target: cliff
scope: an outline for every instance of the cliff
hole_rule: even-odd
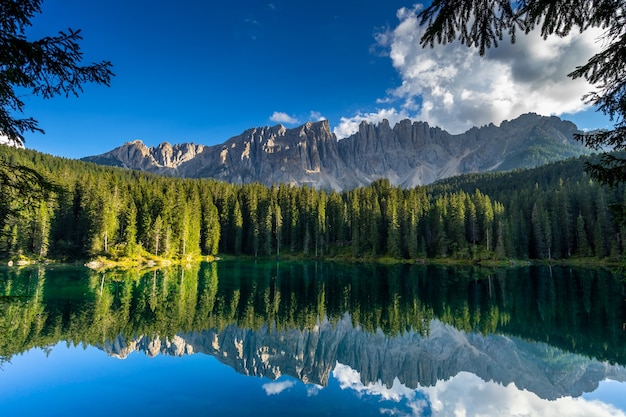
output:
[[[282,125],[249,129],[219,145],[209,146],[189,144],[173,145],[163,143],[156,147],[148,147],[138,140],[127,143],[107,153],[83,159],[91,162],[190,178],[213,178],[232,183],[249,183],[307,185],[317,188],[343,190],[366,185],[379,178],[388,178],[392,184],[407,187],[428,184],[440,179],[460,174],[534,167],[549,162],[589,152],[572,138],[578,131],[574,124],[558,118],[527,114],[497,126],[493,124],[479,128],[473,128],[462,134],[454,135],[423,122],[401,121],[392,128],[386,120],[377,125],[363,122],[355,134],[338,141],[327,121],[311,122],[289,130]]]

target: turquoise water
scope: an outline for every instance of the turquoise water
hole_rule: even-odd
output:
[[[522,415],[626,416],[626,346],[624,288],[620,278],[604,270],[532,267],[515,269],[441,268],[418,266],[345,266],[329,263],[244,262],[222,261],[185,268],[173,268],[142,273],[94,273],[82,268],[0,269],[0,408],[4,415],[170,415],[335,415],[497,416]]]

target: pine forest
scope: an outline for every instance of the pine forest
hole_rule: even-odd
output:
[[[406,259],[447,258],[459,260],[553,260],[583,258],[619,261],[625,252],[626,224],[620,220],[618,208],[624,205],[625,191],[623,186],[611,188],[598,184],[584,172],[584,162],[593,156],[566,160],[534,169],[500,173],[475,174],[452,178],[431,185],[407,189],[392,186],[388,180],[377,180],[369,186],[342,192],[318,190],[305,186],[276,185],[271,187],[255,184],[235,185],[208,179],[184,179],[113,168],[0,146],[0,162],[6,166],[22,166],[23,170],[5,170],[0,182],[0,259],[29,258],[69,261],[100,257],[191,259],[200,256],[222,254],[257,256],[297,256],[307,258],[385,258]]]

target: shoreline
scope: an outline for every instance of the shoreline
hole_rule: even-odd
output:
[[[68,261],[49,259],[37,259],[21,258],[17,260],[0,259],[0,265],[8,268],[32,266],[80,266],[96,271],[115,269],[143,269],[164,268],[177,265],[188,265],[201,262],[212,262],[222,260],[243,260],[247,261],[258,260],[266,261],[271,260],[292,262],[305,261],[336,262],[350,264],[373,264],[386,265],[409,264],[447,266],[469,266],[491,268],[514,268],[534,265],[553,266],[566,266],[586,268],[620,268],[624,266],[624,261],[608,260],[602,260],[594,258],[575,258],[555,260],[524,260],[508,259],[504,260],[482,259],[425,258],[405,259],[382,257],[310,257],[295,255],[267,256],[233,255],[227,254],[212,256],[188,256],[182,259],[158,258],[131,258],[111,259],[104,257],[99,257],[83,260]]]

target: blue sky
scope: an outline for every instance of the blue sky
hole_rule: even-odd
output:
[[[88,86],[79,98],[26,98],[25,116],[36,118],[47,134],[26,134],[26,146],[50,154],[73,158],[103,153],[129,140],[140,139],[151,147],[165,141],[173,143],[191,142],[208,145],[220,143],[248,128],[281,123],[289,127],[326,117],[340,138],[352,132],[361,120],[377,122],[386,117],[393,123],[405,117],[428,122],[456,133],[473,126],[510,119],[528,111],[561,115],[584,129],[608,127],[608,119],[590,110],[582,111],[581,95],[591,87],[564,83],[562,73],[585,61],[580,58],[590,51],[589,37],[572,41],[522,42],[517,50],[507,44],[483,58],[472,56],[473,52],[458,46],[421,50],[415,40],[420,35],[414,19],[416,9],[411,2],[394,0],[328,1],[241,1],[83,0],[45,0],[27,35],[33,38],[54,34],[69,27],[82,30],[84,62],[111,60],[115,74],[110,87]]]

